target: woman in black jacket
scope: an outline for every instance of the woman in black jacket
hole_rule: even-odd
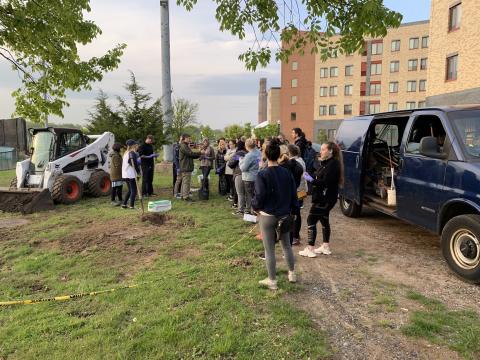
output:
[[[343,166],[339,147],[334,142],[328,142],[321,145],[320,156],[320,163],[315,173],[313,178],[308,178],[312,184],[312,205],[307,220],[308,231],[307,229],[308,245],[304,250],[299,252],[299,255],[312,258],[316,257],[318,253],[327,255],[331,254],[329,246],[330,233],[329,214],[331,210],[337,202],[339,185],[343,184]],[[323,242],[321,246],[315,249],[315,244],[317,232],[316,225],[319,220],[322,225]]]
[[[224,157],[227,151],[226,148],[226,143],[224,138],[220,138],[218,142],[217,150],[215,159],[215,163],[216,173],[219,177],[218,186],[219,194],[223,196],[229,192],[228,183],[225,174],[226,161],[225,161]]]

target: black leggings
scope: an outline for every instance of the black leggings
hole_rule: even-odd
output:
[[[322,226],[323,243],[329,243],[331,231],[330,227],[329,218],[329,214],[335,203],[332,204],[313,204],[309,214],[307,218],[307,231],[308,243],[310,246],[314,246],[316,241],[317,233],[317,229],[316,225],[319,220]]]
[[[118,201],[122,202],[122,193],[123,185],[119,185],[121,186],[112,187],[111,194],[111,201],[115,201],[116,198],[118,198]]]

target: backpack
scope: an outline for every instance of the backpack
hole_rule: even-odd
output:
[[[314,170],[314,166],[315,160],[317,157],[317,152],[313,149],[314,148],[310,146],[306,148],[305,153],[304,160],[306,168],[306,171],[311,174],[312,174]]]

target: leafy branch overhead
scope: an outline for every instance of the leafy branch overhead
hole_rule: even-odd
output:
[[[89,0],[0,0],[0,58],[9,62],[18,73],[23,86],[13,92],[16,102],[16,113],[35,122],[43,121],[48,114],[63,116],[62,107],[69,105],[65,100],[66,90],[79,91],[83,89],[91,90],[91,83],[102,79],[104,73],[117,67],[126,45],[121,43],[99,57],[93,57],[87,60],[81,60],[77,46],[90,44],[101,32],[100,28],[91,21],[83,19],[85,14],[90,11]]]
[[[402,15],[385,7],[382,0],[223,0],[213,0],[216,4],[216,18],[219,23],[221,31],[227,31],[242,40],[246,38],[247,32],[251,30],[255,37],[253,46],[239,56],[249,70],[255,70],[259,67],[266,67],[271,60],[273,47],[276,61],[287,61],[292,54],[297,53],[301,54],[308,49],[313,53],[320,52],[323,60],[340,53],[350,54],[362,49],[365,37],[385,37],[388,28],[400,26]],[[196,4],[198,0],[177,0],[177,4],[184,6],[187,10],[191,10]],[[333,38],[334,34],[341,36]]]

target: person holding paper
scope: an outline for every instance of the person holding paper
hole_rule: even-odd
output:
[[[331,231],[329,221],[329,214],[331,210],[337,202],[339,186],[343,183],[343,165],[341,157],[341,152],[337,144],[330,142],[322,144],[320,152],[320,163],[313,177],[304,172],[304,178],[312,184],[312,205],[307,220],[307,232],[308,246],[303,250],[299,252],[299,255],[310,258],[314,258],[319,254],[331,255],[331,251],[329,245]],[[318,221],[322,226],[323,244],[319,247],[315,249],[315,244],[317,233],[316,225]]]

